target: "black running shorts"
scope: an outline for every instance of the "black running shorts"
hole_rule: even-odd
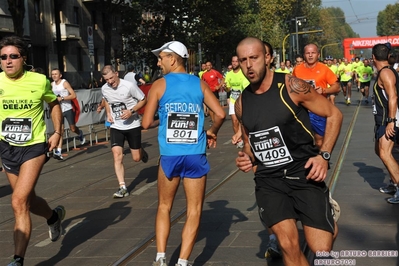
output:
[[[369,82],[361,82],[360,85],[361,90],[362,89],[366,87],[370,87],[370,85],[371,81],[367,81]]]
[[[329,189],[324,182],[317,182],[306,180],[303,176],[299,179],[279,178],[263,178],[255,177],[255,181],[256,185],[255,190],[256,198],[261,218],[269,228],[277,223],[287,219],[293,219],[300,220],[304,225],[334,233],[334,221],[332,215],[331,207],[329,201]]]
[[[124,143],[126,139],[128,143],[131,150],[132,149],[140,149],[141,147],[141,127],[131,129],[127,130],[120,130],[112,128],[111,127],[110,135],[111,143],[111,147],[117,146],[124,147]]]
[[[23,163],[29,160],[37,157],[42,155],[46,155],[48,151],[48,143],[41,143],[28,146],[11,146],[8,142],[4,141],[0,141],[0,148],[2,164],[5,171],[14,174],[18,176],[19,174],[20,168]],[[46,156],[46,163],[50,158]]]

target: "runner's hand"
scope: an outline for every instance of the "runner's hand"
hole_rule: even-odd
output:
[[[238,157],[236,159],[236,166],[242,171],[246,173],[252,170],[253,164],[252,166],[252,162],[248,154],[244,153],[246,152],[239,151],[238,153]]]
[[[317,155],[317,156],[309,158],[309,159],[305,165],[305,169],[310,169],[308,174],[305,178],[310,179],[317,182],[321,182],[324,181],[327,176],[328,162],[327,160],[323,159],[321,155]]]

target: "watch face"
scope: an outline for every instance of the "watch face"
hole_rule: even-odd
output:
[[[323,151],[322,156],[325,160],[329,160],[331,156],[330,153],[326,152],[324,152]]]

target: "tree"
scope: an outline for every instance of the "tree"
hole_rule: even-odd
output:
[[[25,10],[24,0],[8,0],[8,4],[9,8],[8,9],[10,12],[12,17],[15,35],[22,37],[23,37],[24,32],[23,23],[24,18]]]
[[[392,5],[387,5],[385,9],[381,11],[380,11],[377,17],[377,35],[381,36],[385,36],[396,35],[399,29],[399,19],[398,21],[399,13],[399,4],[397,3]]]

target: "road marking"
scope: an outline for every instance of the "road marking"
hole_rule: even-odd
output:
[[[223,145],[232,144],[232,140],[231,139],[229,140],[224,143],[223,144]]]
[[[158,182],[155,181],[151,183],[150,183],[146,185],[145,185],[139,189],[135,191],[132,193],[130,194],[133,195],[140,195],[148,189],[153,186]]]
[[[79,227],[88,222],[87,220],[83,220],[83,219],[79,221],[73,224],[72,224],[63,230],[62,235],[62,236],[66,234],[70,231],[72,231]],[[35,243],[35,247],[44,247],[52,243],[52,241],[48,238],[44,240],[36,244]]]

